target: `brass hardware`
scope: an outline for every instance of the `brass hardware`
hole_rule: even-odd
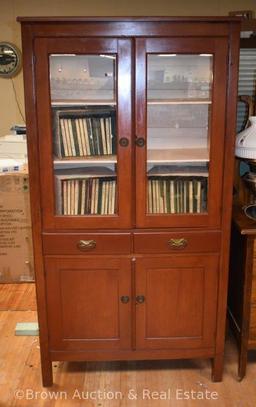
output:
[[[140,295],[136,296],[136,302],[139,304],[141,304],[145,302],[145,296],[143,295]]]
[[[78,249],[82,251],[85,251],[93,249],[96,247],[96,241],[94,240],[80,240],[77,244]]]
[[[145,139],[141,137],[136,137],[136,138],[135,142],[136,146],[140,147],[144,147],[145,145]]]
[[[121,296],[121,301],[123,304],[127,304],[129,301],[130,300],[129,296]]]
[[[123,138],[120,138],[119,143],[119,145],[123,147],[127,147],[129,144],[129,139],[125,137],[121,137]]]
[[[186,247],[188,243],[186,239],[184,238],[177,238],[175,239],[173,238],[168,241],[169,246],[173,249],[182,249]]]

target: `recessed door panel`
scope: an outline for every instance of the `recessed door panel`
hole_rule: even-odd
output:
[[[213,346],[216,320],[218,268],[218,256],[190,256],[178,257],[149,258],[138,259],[136,267],[136,328],[137,338],[136,345],[138,349],[159,349],[209,347]]]
[[[131,279],[129,261],[110,258],[93,259],[89,258],[80,259],[46,258],[45,264],[48,295],[47,300],[48,319],[51,333],[50,344],[51,348],[60,350],[91,349],[126,349],[130,347],[131,289]]]

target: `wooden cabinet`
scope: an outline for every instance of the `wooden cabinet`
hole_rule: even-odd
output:
[[[230,271],[228,297],[228,314],[231,328],[237,340],[239,351],[239,359],[238,376],[241,381],[246,374],[247,358],[247,354],[249,350],[256,349],[256,242],[256,231],[255,222],[247,217],[242,210],[241,204],[236,202],[233,206],[231,247],[230,256]]]
[[[209,357],[213,360],[213,380],[221,380],[222,374],[226,305],[228,259],[232,190],[233,146],[235,130],[235,115],[239,37],[239,21],[235,18],[54,18],[24,18],[20,18],[22,26],[27,127],[29,150],[33,228],[43,381],[44,385],[52,385],[51,362],[55,360],[125,360]]]

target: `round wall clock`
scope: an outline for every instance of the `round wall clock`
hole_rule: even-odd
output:
[[[20,71],[22,63],[21,58],[21,53],[19,49],[14,45],[10,43],[6,42],[0,42],[0,77],[5,78],[11,78],[14,76]]]

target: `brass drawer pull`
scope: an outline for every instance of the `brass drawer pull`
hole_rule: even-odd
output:
[[[173,238],[169,240],[168,243],[172,250],[173,249],[182,249],[186,247],[188,243],[186,239],[184,238],[177,238],[175,239]]]
[[[78,249],[82,251],[85,251],[93,249],[96,247],[96,241],[94,240],[80,240],[77,244]]]

